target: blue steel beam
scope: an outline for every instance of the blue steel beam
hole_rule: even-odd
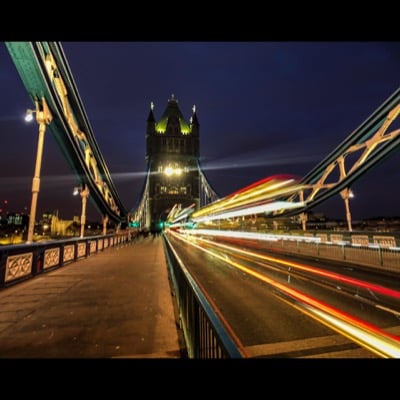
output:
[[[301,196],[300,192],[283,199],[287,201],[293,201],[297,198],[306,202],[306,206],[292,210],[282,210],[274,215],[285,216],[290,216],[305,212],[326,200],[332,196],[350,187],[356,180],[381,163],[400,147],[400,129],[392,127],[400,114],[400,89],[393,93],[383,104],[312,170],[301,179],[300,183],[306,187]],[[335,178],[330,179],[335,171],[340,176],[335,182]]]
[[[315,167],[310,172],[306,174],[302,180],[303,183],[314,183],[315,179],[321,175],[329,164],[330,164],[341,155],[345,153],[349,148],[355,144],[364,142],[370,138],[384,123],[390,111],[399,104],[400,98],[400,89],[399,89],[394,93],[372,114],[326,157]]]
[[[127,212],[120,199],[106,164],[98,146],[66,58],[60,43],[54,42],[6,42],[6,46],[27,91],[32,101],[41,103],[45,100],[53,116],[49,128],[74,174],[81,185],[88,185],[90,192],[90,199],[103,216],[108,216],[109,220],[119,223],[127,222]]]

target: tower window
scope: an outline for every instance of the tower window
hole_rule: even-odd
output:
[[[168,194],[173,195],[175,195],[179,193],[178,188],[177,186],[170,186],[168,192]]]

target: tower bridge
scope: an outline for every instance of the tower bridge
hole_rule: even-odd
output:
[[[242,316],[246,309],[234,308],[246,303],[227,297],[232,294],[243,300],[248,295],[253,298],[252,313],[246,314],[245,330],[255,310],[256,323],[262,320],[272,333],[280,319],[271,320],[272,313],[282,316],[284,308],[295,299],[293,308],[303,312],[300,325],[305,325],[304,315],[316,315],[315,319],[343,335],[340,340],[348,350],[349,342],[343,342],[343,337],[381,356],[398,356],[400,347],[397,336],[398,326],[388,334],[331,307],[302,292],[302,284],[295,291],[291,285],[297,279],[327,290],[331,283],[336,297],[340,293],[361,301],[362,307],[374,305],[374,312],[393,312],[398,318],[398,311],[392,303],[377,304],[377,293],[397,302],[400,292],[361,279],[327,272],[319,268],[259,254],[260,248],[298,256],[300,251],[315,260],[319,258],[348,265],[383,270],[395,274],[399,273],[399,252],[395,240],[377,236],[371,246],[368,237],[353,236],[353,244],[336,234],[328,240],[321,235],[298,237],[241,231],[240,218],[256,219],[257,215],[272,219],[300,216],[305,231],[307,211],[331,196],[340,193],[346,205],[348,228],[351,233],[351,218],[348,202],[353,182],[399,148],[400,130],[392,127],[400,113],[400,89],[396,92],[309,173],[302,178],[279,174],[262,179],[220,199],[200,166],[200,125],[195,105],[189,118],[185,119],[175,95],[171,95],[164,111],[158,119],[152,102],[146,122],[146,177],[136,206],[129,211],[122,203],[95,138],[61,44],[56,42],[6,42],[7,47],[33,104],[39,131],[36,166],[32,184],[32,200],[30,224],[34,223],[40,185],[40,167],[45,131],[50,130],[75,176],[78,190],[82,197],[81,237],[62,241],[32,244],[32,237],[21,247],[7,246],[0,250],[0,284],[6,286],[74,262],[82,262],[78,268],[52,275],[53,284],[45,284],[40,280],[0,296],[4,313],[23,313],[23,321],[5,316],[0,337],[0,355],[29,355],[116,357],[120,356],[179,357],[182,350],[176,334],[176,313],[172,306],[170,282],[179,301],[179,320],[190,355],[213,358],[242,357],[254,354],[271,354],[271,350],[279,346],[279,354],[306,354],[338,345],[338,337],[322,336],[320,327],[311,326],[312,336],[306,331],[302,341],[294,340],[293,335],[281,337],[281,346],[271,342],[266,346],[243,346],[211,298],[226,298],[226,308],[232,308],[232,316]],[[179,225],[178,234],[172,229],[161,238],[147,238],[139,242],[136,230],[122,229],[115,233],[83,238],[86,202],[89,198],[94,203],[106,224],[109,219],[122,227],[133,225],[141,229],[159,229],[161,223],[171,220]],[[192,277],[196,270],[189,271],[175,250],[179,247],[209,286],[209,292]],[[274,275],[278,270],[284,279],[280,283],[264,275],[268,260],[273,262]],[[287,326],[296,326],[297,317],[291,309],[281,332],[288,333]],[[33,339],[25,332],[47,327],[47,321],[51,321],[51,327],[42,331]],[[212,244],[209,237],[229,237],[226,243]],[[271,314],[258,302],[268,297]],[[204,254],[216,256],[217,262],[210,257],[205,270],[203,260]],[[371,297],[362,298],[360,288],[366,288]],[[28,290],[29,301],[21,308],[19,300],[25,298]],[[278,313],[276,299],[282,294],[283,300]],[[243,250],[243,243],[251,243],[254,248]],[[356,347],[356,351],[361,358],[367,353]],[[234,250],[232,242],[238,239],[238,250]],[[273,297],[265,288],[274,286]],[[193,222],[189,235],[186,222]],[[227,266],[222,275],[212,275]],[[55,306],[54,292],[61,305]],[[98,256],[84,262],[92,254]],[[83,328],[82,321],[90,321]],[[185,245],[176,245],[180,239]]]
[[[54,136],[76,179],[76,185],[80,190],[84,207],[87,198],[93,202],[103,218],[103,224],[112,221],[122,227],[133,224],[142,228],[155,228],[163,221],[174,206],[178,205],[184,210],[193,204],[196,211],[221,200],[209,183],[199,163],[200,147],[200,126],[195,105],[188,121],[183,115],[176,97],[172,94],[162,115],[156,119],[153,103],[151,104],[146,127],[146,154],[147,172],[142,191],[135,207],[129,211],[122,203],[96,140],[62,47],[60,42],[6,42],[7,48],[34,106],[31,112],[36,114],[39,132],[36,166],[32,184],[32,198],[30,226],[28,236],[31,240],[40,186],[40,169],[44,137],[47,127]],[[265,217],[272,218],[296,216],[301,219],[304,231],[306,229],[307,211],[336,194],[340,194],[345,204],[348,229],[352,231],[349,201],[352,183],[399,148],[400,142],[400,129],[394,128],[400,112],[400,88],[370,116],[296,185],[296,190],[284,193],[267,191],[256,201],[266,206],[253,209]],[[215,207],[209,207],[202,211],[203,217],[206,210],[215,211]],[[247,204],[242,202],[239,207],[244,210]],[[82,212],[81,223],[85,224],[85,216]],[[236,209],[236,216],[241,213]],[[244,214],[249,215],[249,209]]]
[[[164,112],[159,120],[155,120],[153,104],[147,119],[146,142],[146,159],[149,178],[148,210],[149,220],[147,224],[154,229],[164,221],[174,205],[179,204],[184,208],[194,203],[197,210],[200,206],[200,178],[198,163],[200,150],[199,137],[199,123],[194,106],[193,113],[188,123],[184,118],[178,104],[178,100],[172,95]]]

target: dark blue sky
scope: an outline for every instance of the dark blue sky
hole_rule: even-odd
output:
[[[97,141],[123,203],[128,210],[135,206],[144,182],[145,160],[145,129],[151,101],[155,104],[154,112],[156,119],[160,118],[172,93],[177,98],[183,115],[189,120],[194,103],[200,123],[200,147],[201,161],[205,174],[221,197],[271,174],[288,173],[303,176],[312,169],[384,102],[400,85],[400,42],[279,42],[61,42]],[[0,177],[0,204],[4,207],[4,199],[8,200],[7,211],[19,211],[30,208],[31,188],[37,144],[37,124],[25,124],[24,113],[32,104],[4,43],[0,43],[0,126],[1,142]],[[400,174],[400,154],[396,153],[359,179],[352,187],[356,197],[350,202],[353,219],[400,215],[400,193],[398,189]],[[41,187],[38,203],[38,212],[59,210],[60,217],[67,219],[80,214],[80,200],[71,194],[75,181],[49,130],[45,139]],[[314,209],[323,212],[329,217],[345,218],[344,205],[338,194]],[[101,220],[93,205],[88,203],[88,218]]]

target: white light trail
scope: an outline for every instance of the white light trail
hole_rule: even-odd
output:
[[[205,222],[220,219],[232,218],[242,216],[246,216],[256,214],[264,213],[268,213],[279,210],[286,209],[291,209],[305,206],[305,202],[294,202],[278,201],[273,202],[260,205],[237,210],[229,211],[211,215],[207,215],[202,217],[195,217],[191,219],[195,222]]]
[[[246,239],[259,240],[269,241],[288,240],[299,240],[309,242],[313,242],[320,243],[322,238],[316,237],[310,237],[295,235],[286,235],[272,234],[252,232],[240,231],[219,230],[205,229],[192,229],[182,230],[181,228],[180,233],[184,233],[190,235],[197,235],[201,236],[203,235],[210,236],[229,237]]]

